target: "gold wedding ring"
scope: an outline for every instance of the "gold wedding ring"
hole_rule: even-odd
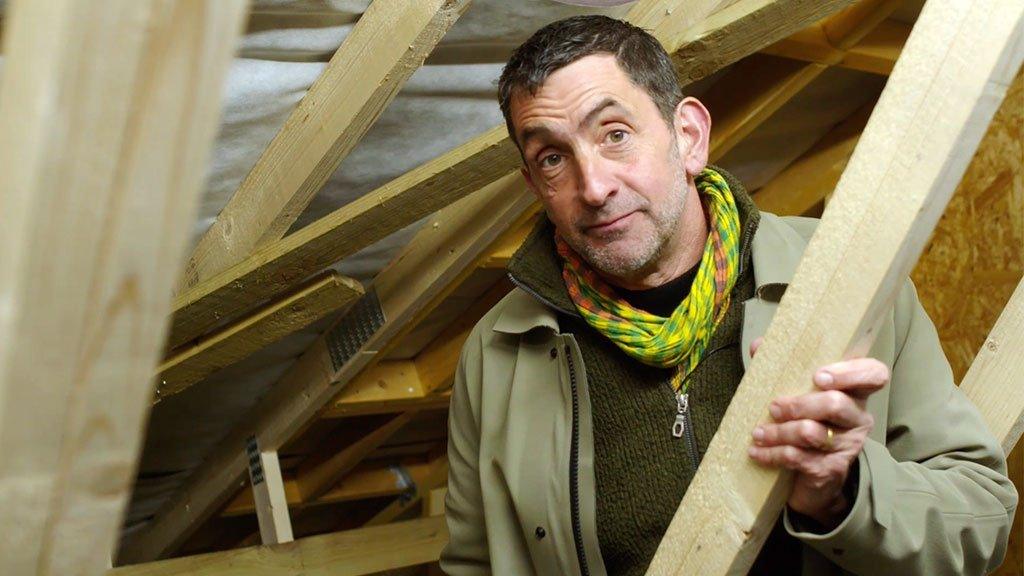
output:
[[[822,450],[826,452],[832,452],[834,445],[834,438],[835,434],[833,429],[827,425],[826,428],[827,434]]]

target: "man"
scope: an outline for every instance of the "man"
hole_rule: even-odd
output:
[[[509,276],[518,287],[479,322],[463,350],[451,404],[447,514],[451,540],[441,559],[448,574],[643,574],[687,488],[806,245],[817,221],[759,213],[739,182],[721,169],[706,166],[711,119],[700,101],[682,96],[669,58],[652,36],[624,22],[586,15],[559,21],[540,30],[513,54],[498,83],[501,108],[524,161],[523,176],[547,214],[509,264]],[[772,401],[773,422],[753,429],[749,454],[759,464],[794,469],[796,478],[785,511],[753,569],[753,574],[982,574],[1001,562],[1016,500],[1001,450],[972,406],[957,390],[933,328],[908,281],[886,319],[869,357],[826,365],[814,374],[816,392]]]

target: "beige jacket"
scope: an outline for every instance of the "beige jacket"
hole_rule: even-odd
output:
[[[592,427],[586,370],[572,334],[561,333],[555,312],[525,291],[516,288],[478,323],[463,349],[451,403],[449,449],[450,472],[446,504],[450,541],[441,558],[441,567],[450,575],[605,574],[597,537]],[[1004,553],[1018,494],[1006,476],[1005,457],[976,410],[957,389],[934,328],[908,280],[869,354],[891,367],[891,384],[871,397],[867,406],[877,422],[859,459],[859,482],[854,505],[844,522],[828,534],[799,533],[786,517],[786,530],[803,542],[803,574],[940,575],[982,574],[999,565]],[[780,217],[764,212],[751,246],[757,295],[744,304],[742,343],[745,366],[749,361],[749,343],[765,331],[818,220]]]

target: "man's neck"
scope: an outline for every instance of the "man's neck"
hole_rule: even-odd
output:
[[[627,278],[607,275],[598,270],[598,274],[611,285],[629,290],[644,290],[660,286],[681,276],[698,264],[703,255],[709,231],[706,216],[696,188],[691,186],[688,192],[684,210],[678,228],[678,234],[672,236],[666,245],[660,258],[634,276]]]

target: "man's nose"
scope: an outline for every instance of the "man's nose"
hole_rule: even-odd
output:
[[[580,181],[580,196],[585,204],[596,207],[604,205],[609,197],[617,191],[618,182],[609,165],[600,156],[590,157],[583,156],[579,159]]]

